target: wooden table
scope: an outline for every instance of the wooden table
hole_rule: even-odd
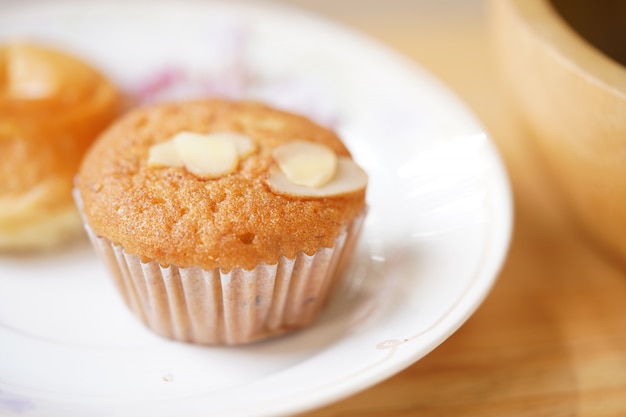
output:
[[[497,70],[491,50],[485,7],[479,2],[446,1],[452,4],[449,9],[432,7],[433,1],[380,1],[378,5],[368,1],[283,0],[288,3],[307,8],[365,32],[411,58],[437,75],[466,101],[486,127],[500,150],[508,168],[515,196],[515,229],[509,255],[493,291],[473,317],[456,333],[432,353],[401,373],[376,386],[333,405],[307,413],[302,417],[357,416],[365,417],[434,416],[626,416],[626,272],[613,265],[584,239],[565,217],[561,206],[543,175],[529,142],[529,133],[519,121],[498,85]]]

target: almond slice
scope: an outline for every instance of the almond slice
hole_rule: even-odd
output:
[[[168,140],[168,141],[156,144],[149,148],[148,166],[161,166],[182,167],[184,164],[179,155],[173,140]]]
[[[178,153],[186,168],[192,173],[203,178],[216,178],[233,172],[237,167],[239,160],[237,149],[233,141],[219,136],[213,137],[212,136],[189,132],[181,132],[174,136],[172,140]]]
[[[336,173],[333,179],[325,185],[315,188],[296,184],[292,182],[282,170],[275,166],[270,169],[269,175],[266,181],[271,190],[278,194],[290,196],[303,197],[315,197],[319,198],[336,196],[350,193],[362,190],[367,186],[368,177],[364,170],[359,167],[353,160],[347,157],[339,157]]]
[[[311,142],[303,141],[298,140],[286,143],[277,147],[273,150],[272,154],[280,169],[289,181],[296,185],[314,188],[320,187],[328,183],[335,175],[338,163],[336,154],[329,148],[323,145]]]
[[[215,132],[206,136],[212,138],[218,138],[232,141],[236,147],[239,158],[243,159],[251,154],[256,151],[257,148],[254,142],[247,136],[239,133],[231,132]]]

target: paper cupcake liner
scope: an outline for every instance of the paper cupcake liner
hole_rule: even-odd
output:
[[[311,256],[301,253],[294,259],[281,257],[275,265],[261,264],[251,270],[236,268],[227,273],[218,270],[204,270],[198,267],[181,268],[174,266],[163,267],[156,261],[142,261],[138,256],[127,253],[124,248],[103,237],[96,236],[87,225],[87,232],[98,254],[104,262],[127,305],[146,325],[162,336],[176,340],[193,343],[213,345],[227,345],[248,343],[288,332],[308,326],[317,318],[333,292],[353,254],[364,219],[363,214],[352,221],[336,239],[334,247],[321,249]]]

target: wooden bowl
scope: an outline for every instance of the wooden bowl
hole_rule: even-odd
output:
[[[552,180],[568,211],[587,234],[626,265],[626,23],[626,1],[616,0],[491,0],[490,14],[497,55],[502,72],[504,83],[521,115],[530,128],[530,137],[548,177]]]

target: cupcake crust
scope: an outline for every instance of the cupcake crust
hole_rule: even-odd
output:
[[[310,255],[325,247],[333,247],[335,238],[345,229],[348,222],[362,213],[365,203],[365,189],[332,197],[314,198],[278,195],[264,181],[273,162],[271,150],[279,145],[296,139],[321,143],[329,147],[339,156],[350,156],[349,152],[334,133],[302,117],[273,109],[257,103],[211,100],[167,104],[132,111],[108,129],[92,147],[83,161],[77,183],[86,220],[96,235],[103,236],[141,258],[154,259],[162,265],[197,266],[206,270],[217,268],[227,271],[237,267],[250,270],[261,263],[276,264],[281,255],[293,259],[301,251]],[[255,152],[241,161],[234,173],[215,179],[201,179],[181,167],[154,167],[147,164],[149,146],[166,141],[183,130],[200,133],[235,132],[248,136],[256,145]]]
[[[12,43],[0,46],[0,178],[0,250],[47,249],[81,233],[81,221],[72,197],[73,181],[84,153],[98,134],[120,113],[121,94],[109,79],[89,64],[66,53],[33,44]]]

